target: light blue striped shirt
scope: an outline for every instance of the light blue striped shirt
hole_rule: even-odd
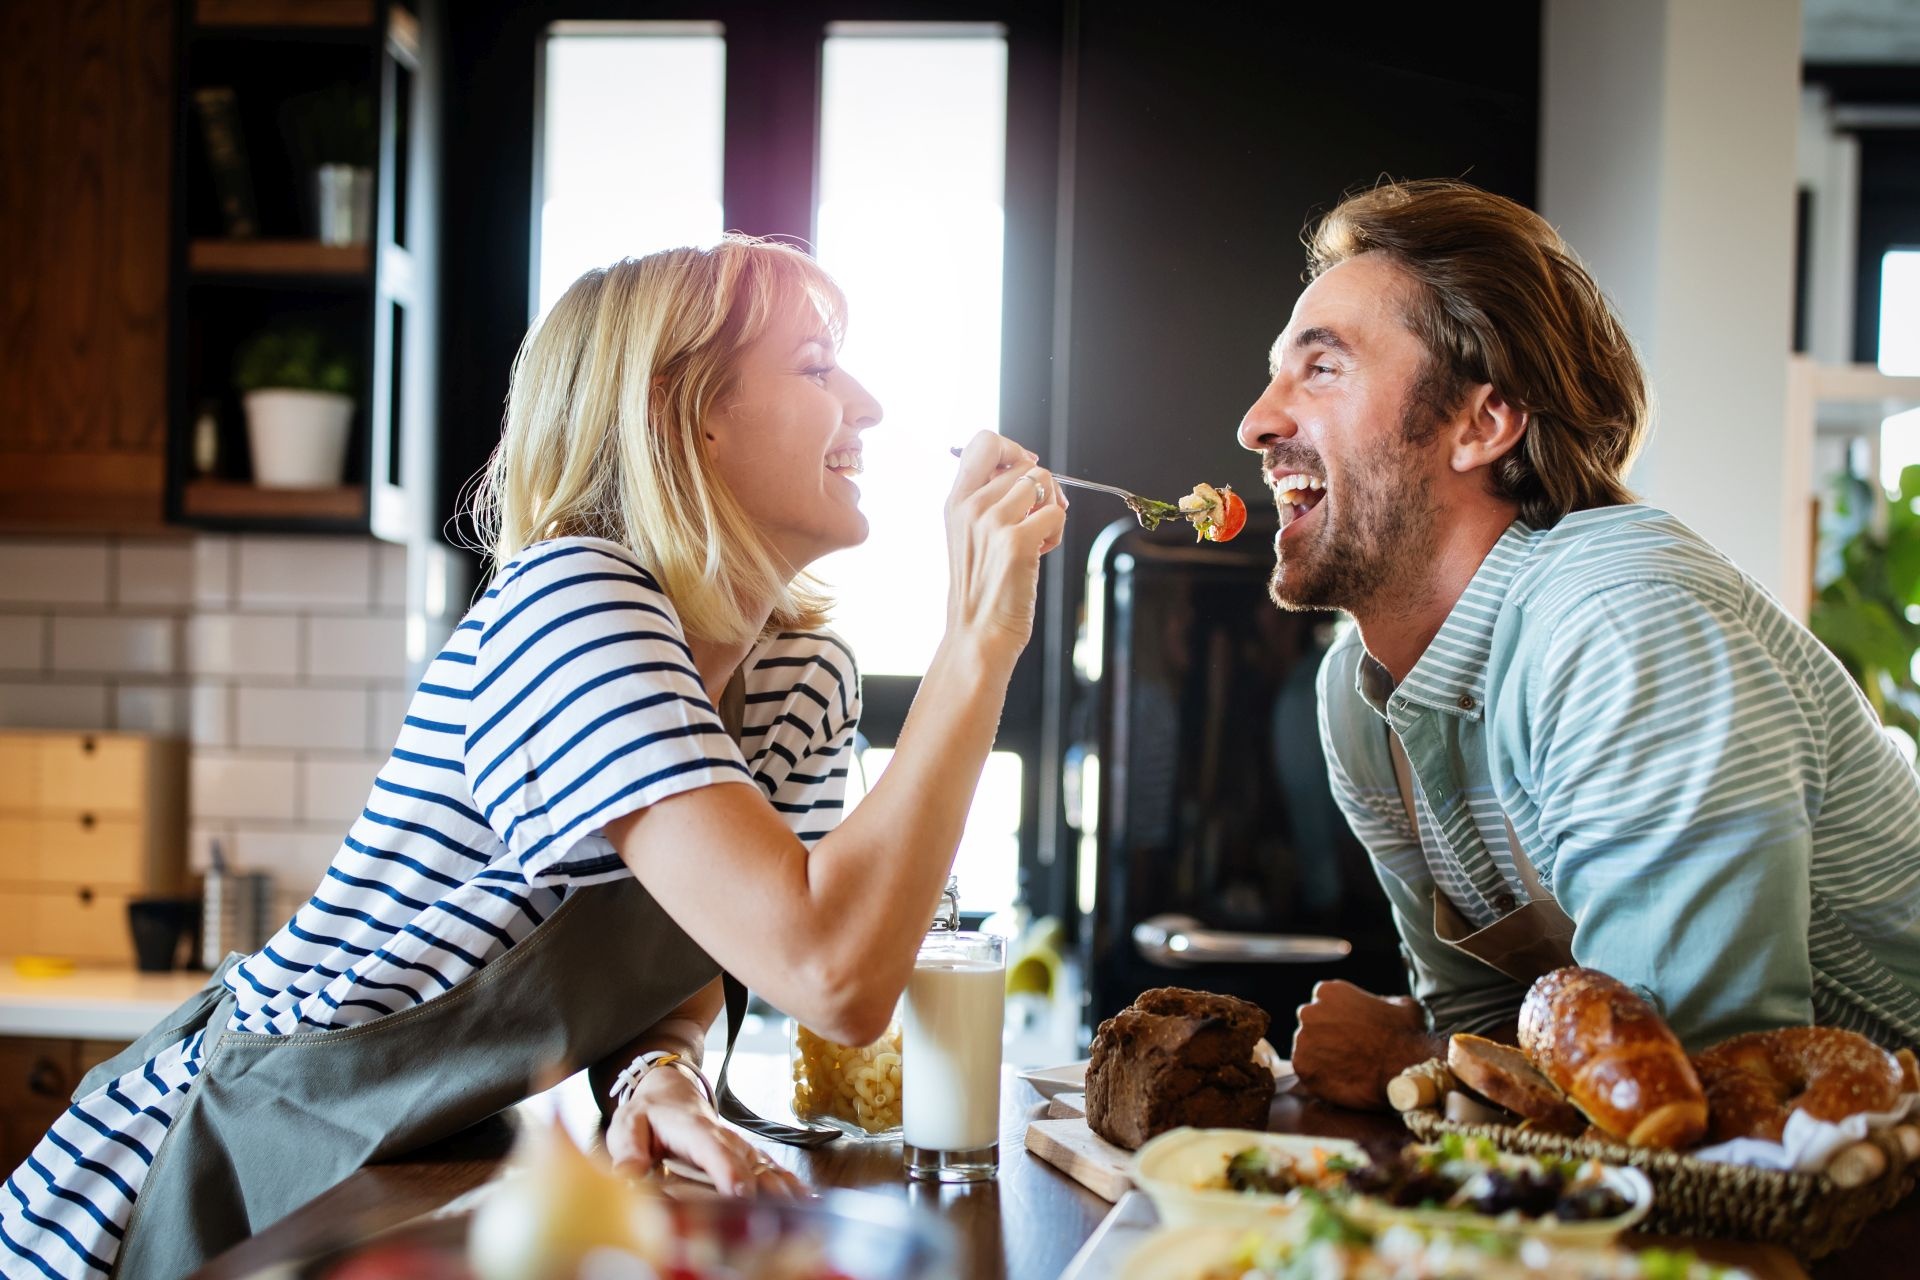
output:
[[[1541,880],[1576,923],[1574,958],[1648,992],[1692,1051],[1741,1031],[1812,1022],[1855,1029],[1890,1047],[1920,1044],[1920,780],[1882,731],[1864,698],[1834,657],[1753,580],[1671,515],[1642,505],[1576,512],[1544,532],[1516,522],[1500,538],[1424,654],[1397,688],[1350,627],[1329,651],[1320,673],[1321,731],[1337,800],[1371,855],[1400,931],[1413,988],[1439,1031],[1487,1031],[1515,1016],[1524,988],[1435,938],[1431,895],[1442,890],[1472,926],[1483,928],[1527,899],[1505,828],[1508,820]],[[1420,833],[1410,830],[1388,749],[1387,723],[1401,735],[1412,769]]]

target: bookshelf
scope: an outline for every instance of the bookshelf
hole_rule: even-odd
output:
[[[305,239],[280,240],[205,238],[191,241],[188,257],[190,271],[200,275],[265,275],[347,277],[367,275],[374,259],[369,245],[332,245]]]
[[[359,534],[413,542],[434,495],[436,231],[439,137],[435,82],[440,0],[178,0],[168,398],[167,509],[170,521],[210,529]],[[315,358],[271,361],[273,384],[300,389],[344,382],[353,402],[344,470],[338,483],[294,489],[259,485],[240,373],[263,335],[293,335]],[[322,240],[317,169],[328,164],[354,167],[371,176],[361,233]]]

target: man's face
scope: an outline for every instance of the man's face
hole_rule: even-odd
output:
[[[1434,478],[1444,462],[1435,413],[1416,392],[1425,363],[1425,348],[1404,322],[1404,302],[1413,284],[1380,254],[1364,254],[1325,272],[1304,292],[1270,354],[1270,384],[1244,416],[1237,436],[1244,447],[1262,454],[1264,475],[1276,499],[1281,522],[1269,594],[1283,608],[1365,610],[1394,607],[1417,591],[1424,580],[1439,514]]]

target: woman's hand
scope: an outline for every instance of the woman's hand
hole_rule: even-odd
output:
[[[617,1171],[642,1177],[669,1155],[696,1166],[707,1174],[721,1193],[748,1196],[767,1194],[791,1197],[806,1195],[805,1187],[792,1174],[769,1161],[751,1142],[716,1116],[693,1081],[673,1066],[649,1071],[631,1097],[617,1108],[609,1123],[605,1143]]]
[[[1037,466],[1037,456],[997,433],[982,431],[966,446],[945,512],[950,560],[948,630],[968,635],[1015,656],[1031,637],[1035,611],[1039,558],[1060,544],[1068,502],[1049,472]]]

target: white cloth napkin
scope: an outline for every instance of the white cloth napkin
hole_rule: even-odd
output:
[[[1920,1093],[1905,1094],[1891,1111],[1856,1114],[1837,1122],[1818,1121],[1800,1110],[1789,1114],[1780,1143],[1753,1139],[1736,1139],[1692,1152],[1694,1158],[1706,1161],[1739,1164],[1774,1170],[1812,1172],[1823,1170],[1836,1151],[1867,1137],[1869,1133],[1904,1121],[1920,1104]]]

